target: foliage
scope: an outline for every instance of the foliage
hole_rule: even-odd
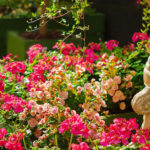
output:
[[[136,46],[135,47],[135,51],[130,54],[127,61],[130,65],[130,69],[136,70],[137,73],[136,74],[133,79],[134,84],[135,82],[135,88],[136,86],[134,93],[136,93],[141,90],[144,86],[143,79],[142,81],[143,77],[143,71],[147,60],[149,55],[149,45],[150,41],[149,37],[147,33],[136,32],[132,37],[132,40]],[[140,79],[142,80],[139,80]]]
[[[62,34],[63,35],[65,36],[63,40],[64,40],[70,37],[71,36],[76,32],[76,37],[81,38],[85,43],[85,34],[83,38],[82,38],[82,34],[78,31],[82,31],[84,32],[89,29],[88,28],[85,24],[84,16],[85,10],[89,5],[88,1],[86,0],[71,0],[66,2],[64,1],[54,1],[54,0],[49,2],[43,1],[41,3],[41,7],[47,7],[43,10],[45,10],[38,18],[37,13],[35,13],[33,17],[36,19],[31,18],[28,22],[30,25],[29,24],[29,29],[26,30],[29,31],[34,31],[38,29],[42,28],[43,25],[47,24],[48,21],[54,21],[66,27],[67,30],[66,31],[64,30]],[[39,27],[35,26],[34,27],[34,23],[40,20],[42,19],[44,19],[40,22]],[[33,24],[33,26],[31,25]]]
[[[31,18],[32,13],[36,11],[37,10],[36,6],[37,8],[39,1],[37,0],[22,0],[20,3],[20,0],[1,0],[0,3],[0,17],[28,17],[30,16]]]
[[[150,4],[149,0],[137,0],[137,3],[142,5],[143,7],[143,18],[142,16],[143,24],[142,22],[143,29],[141,29],[142,34],[143,33],[147,33],[149,31],[150,21],[150,11],[149,6],[150,8]]]

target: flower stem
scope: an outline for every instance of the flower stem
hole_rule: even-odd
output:
[[[58,111],[58,123],[62,122],[61,121],[60,113]]]
[[[71,134],[69,145],[69,146],[68,150],[72,149],[71,148],[71,145],[73,137],[73,134]]]
[[[23,136],[23,141],[25,148],[25,150],[28,150],[26,145],[25,138]]]
[[[57,136],[57,132],[55,135],[55,144],[58,148],[58,143]]]

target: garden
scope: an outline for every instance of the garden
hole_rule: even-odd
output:
[[[115,39],[110,39],[105,42],[105,15],[92,7],[92,1],[84,0],[20,0],[15,0],[0,0],[0,50],[1,54],[0,65],[0,149],[3,150],[150,150],[150,46],[150,38],[149,34],[150,20],[150,0],[136,0],[137,7],[141,7],[143,12],[141,29],[137,31],[129,38],[133,41],[125,45],[121,45],[119,41]]]

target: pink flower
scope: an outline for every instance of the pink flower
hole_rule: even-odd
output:
[[[118,90],[118,88],[119,88],[117,84],[112,85],[112,88],[110,89],[114,90]]]
[[[59,94],[62,100],[66,100],[68,97],[68,92],[66,91],[61,91],[63,92],[59,92]]]
[[[0,91],[3,92],[4,92],[4,89],[5,85],[4,81],[1,81],[0,79]]]
[[[126,81],[131,81],[133,77],[132,75],[128,75],[123,79]]]
[[[71,146],[72,150],[90,150],[90,148],[86,142],[81,142],[80,144],[76,144],[72,143]]]
[[[137,73],[136,72],[132,70],[131,72],[131,76],[132,74],[133,76]]]
[[[101,48],[100,44],[94,43],[95,42],[90,42],[92,43],[89,43],[90,48],[93,50],[97,50],[97,51],[101,50]]]
[[[22,100],[22,99],[17,97],[13,95],[6,94],[2,94],[1,96],[0,94],[0,98],[2,95],[4,102],[1,106],[2,109],[7,111],[12,110],[14,110],[14,112],[20,113],[21,111],[22,113],[25,107],[26,106],[29,110],[30,108],[30,106],[28,102],[24,100]]]
[[[139,41],[139,40],[143,41],[141,40],[147,40],[149,38],[147,34],[148,33],[135,32],[132,37],[132,41],[135,42]]]
[[[63,134],[64,132],[69,130],[69,120],[66,120],[62,122],[59,129],[59,133]]]
[[[113,80],[115,84],[120,84],[121,82],[121,77],[119,76],[115,76]]]
[[[51,114],[57,114],[58,112],[58,108],[59,107],[55,106],[54,107],[50,109]]]
[[[38,123],[38,122],[35,118],[31,118],[28,122],[28,123],[30,126],[31,127],[35,127]]]
[[[1,128],[0,131],[0,140],[4,138],[8,133],[6,129],[5,128]]]
[[[150,145],[149,144],[145,144],[144,147],[140,148],[140,150],[150,150]]]
[[[0,79],[5,79],[5,76],[1,74],[3,73],[0,72]]]
[[[26,113],[22,112],[24,113],[20,113],[19,117],[21,120],[25,120],[26,116]]]
[[[42,45],[38,44],[31,46],[27,52],[27,54],[29,58],[29,63],[33,63],[33,58],[34,60],[35,56],[39,54],[43,49]]]
[[[112,50],[116,47],[118,47],[119,42],[115,40],[110,40],[105,43],[107,44],[105,44],[108,50]]]
[[[23,138],[23,133],[19,133],[19,132],[16,134],[12,134],[8,139],[8,141],[6,141],[5,145],[4,145],[6,149],[11,150],[23,150],[23,149],[21,141]]]
[[[37,91],[36,94],[37,98],[42,99],[44,96],[44,92],[42,91]]]
[[[7,63],[4,67],[5,70],[13,73],[14,74],[18,73],[22,73],[23,74],[24,73],[26,69],[26,64],[25,66],[24,62],[19,61],[15,61],[13,62]]]
[[[113,102],[115,103],[119,102],[119,96],[115,94],[112,98],[113,98]]]
[[[9,54],[5,57],[3,57],[4,62],[9,61],[11,59],[12,53]]]
[[[116,91],[115,95],[119,97],[119,100],[125,100],[126,97],[124,95],[122,91],[118,90],[119,91]]]
[[[142,0],[137,0],[137,4],[139,4],[141,1]]]
[[[80,145],[72,143],[71,146],[72,150],[80,150]]]
[[[90,150],[90,148],[87,143],[83,142],[81,142],[80,145],[81,150]]]
[[[123,102],[121,102],[120,105],[119,105],[121,110],[125,110],[126,106],[127,105]]]
[[[81,93],[83,90],[84,89],[80,86],[78,86],[77,89],[78,94],[82,94]]]
[[[92,88],[90,83],[85,83],[84,88],[87,90],[91,90],[91,88]]]
[[[138,126],[137,121],[136,123],[136,119],[130,119],[128,122],[127,120],[123,118],[118,118],[120,119],[115,119],[113,120],[113,124],[109,124],[111,125],[105,129],[107,130],[103,130],[105,131],[100,135],[100,144],[105,147],[109,145],[117,145],[123,143],[121,144],[127,145],[131,137],[132,131],[136,130]]]
[[[40,129],[36,129],[34,133],[34,136],[38,138],[39,137],[41,137],[39,136],[43,133],[42,132]]]
[[[89,131],[85,125],[84,125],[82,120],[78,114],[76,114],[76,115],[72,117],[67,119],[60,124],[59,133],[63,134],[64,132],[69,130],[70,128],[70,132],[75,135],[81,135],[85,137],[86,139],[88,136],[88,131]]]
[[[133,84],[132,82],[128,82],[126,85],[126,88],[130,88],[134,85]]]
[[[110,89],[109,88],[108,93],[111,97],[112,96],[114,95],[115,91],[116,90]]]

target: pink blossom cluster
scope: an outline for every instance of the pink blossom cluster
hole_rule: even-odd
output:
[[[131,141],[135,144],[139,144],[143,147],[139,150],[149,150],[150,146],[150,144],[147,144],[147,141],[150,141],[150,128],[146,128],[148,129],[140,129],[136,130],[136,132],[137,133],[133,134],[132,135]]]
[[[129,119],[127,122],[127,120],[123,118],[118,118],[120,119],[115,119],[113,120],[113,124],[109,124],[111,125],[109,127],[104,129],[104,131],[101,135],[100,140],[100,144],[103,146],[107,146],[112,144],[113,145],[121,144],[126,145],[130,142],[127,140],[131,138],[132,131],[137,130],[139,125],[137,124],[136,119],[137,118],[133,119]]]
[[[83,110],[83,112],[85,116],[88,120],[93,120],[93,119],[98,123],[96,124],[103,125],[103,121],[100,119],[100,115],[98,118],[98,112],[102,109],[100,108],[105,108],[107,107],[106,102],[102,99],[105,97],[106,93],[103,93],[102,89],[101,88],[101,83],[97,81],[96,82],[94,78],[93,78],[90,83],[88,82],[83,85],[85,86],[77,86],[76,91],[77,89],[77,94],[80,95],[82,93],[86,94],[85,95],[85,101],[84,103],[79,105]],[[92,98],[92,102],[91,100]],[[98,119],[95,119],[96,118]]]
[[[43,58],[41,58],[38,62],[38,64],[34,65],[33,68],[35,73],[39,73],[42,74],[46,72],[44,71],[48,71],[51,70],[54,66],[58,65],[56,63],[58,59],[57,56],[53,55],[54,56],[50,57],[46,55],[44,55]]]
[[[23,100],[19,97],[17,97],[13,95],[8,94],[0,93],[0,98],[2,102],[3,100],[3,104],[1,106],[2,109],[7,111],[14,110],[14,112],[19,113],[23,111],[26,106],[29,110],[30,108],[30,106],[28,102],[24,100]]]
[[[85,56],[86,62],[89,62],[93,64],[96,60],[98,60],[99,57],[97,57],[99,56],[95,54],[94,49],[90,48],[87,47],[85,51],[84,52],[84,53],[86,57]]]
[[[86,47],[85,51],[84,52],[84,53],[86,56],[85,60],[86,58],[86,62],[89,62],[93,64],[96,60],[98,60],[100,56],[97,55],[94,51],[94,50],[99,51],[101,50],[101,48],[100,44],[92,42],[93,43],[89,43],[89,47]]]
[[[137,73],[134,71],[128,71],[128,66],[130,65],[123,63],[125,62],[121,61],[114,56],[114,54],[110,54],[112,55],[108,57],[107,54],[103,54],[101,58],[101,60],[99,60],[95,66],[96,68],[100,70],[101,74],[100,73],[101,83],[101,88],[102,92],[106,95],[107,94],[111,96],[114,103],[121,102],[120,109],[124,110],[125,108],[125,103],[123,102],[126,98],[126,96],[123,91],[126,89],[131,88],[133,85],[132,80],[133,76]],[[117,73],[119,72],[119,68],[126,70],[126,76],[124,77],[119,75],[121,74]]]
[[[3,57],[3,62],[9,61],[11,58],[12,54],[11,53],[7,55],[8,56]]]
[[[112,65],[110,66],[114,65],[112,69],[115,69],[115,67],[119,66],[123,67],[123,61],[120,61],[120,59],[116,59],[118,58],[112,53],[109,57],[105,52],[104,54],[102,54],[101,58],[98,62],[97,60],[97,64],[94,66],[97,68],[103,70],[108,68],[108,65]]]
[[[135,1],[137,2],[138,5],[141,1],[142,0],[140,0]]]
[[[8,77],[8,79],[10,82],[19,83],[23,83],[24,79],[24,76],[19,74],[12,74],[12,75]]]
[[[59,133],[63,134],[64,132],[69,130],[70,129],[71,134],[76,135],[80,135],[86,138],[88,138],[89,134],[88,136],[88,131],[89,131],[85,124],[84,124],[82,120],[78,114],[75,114],[77,115],[71,117],[71,118],[66,119],[65,121],[61,122],[59,130]]]
[[[71,146],[72,150],[90,150],[90,148],[86,142],[81,142],[80,144],[76,144],[72,143]]]
[[[0,71],[0,79],[5,79],[5,77]]]
[[[0,72],[0,92],[4,92],[4,90],[5,84],[3,80],[5,79],[5,76],[1,74],[3,73]]]
[[[6,136],[8,133],[6,129],[5,128],[1,128],[0,131],[0,147],[4,147],[9,150],[22,150],[24,149],[21,142],[23,138],[23,133],[18,132],[16,135],[15,133],[11,135],[7,138],[6,137]]]
[[[116,47],[118,47],[119,42],[115,40],[110,40],[106,42],[105,46],[106,46],[108,50],[112,50]]]
[[[46,123],[48,119],[48,117],[56,117],[56,116],[58,112],[58,108],[57,106],[53,106],[48,103],[45,103],[42,105],[37,104],[35,101],[31,100],[30,99],[29,103],[32,109],[29,111],[26,110],[28,109],[23,109],[25,110],[21,113],[20,113],[19,117],[21,120],[25,120],[28,114],[32,115],[31,116],[31,117],[28,121],[29,126],[33,128],[37,126],[39,124],[46,124]]]
[[[127,55],[129,55],[131,52],[135,51],[135,47],[133,43],[126,45],[123,47],[123,51],[122,54]]]
[[[27,89],[28,87],[28,92],[32,87],[36,87],[34,86],[36,82],[37,85],[38,84],[40,83],[41,84],[45,82],[46,80],[46,76],[45,78],[44,74],[46,71],[51,72],[52,69],[55,68],[57,59],[57,58],[55,55],[51,57],[45,56],[38,61],[38,64],[34,65],[33,68],[34,72],[32,72],[28,78],[29,82],[29,83],[26,84]]]
[[[119,76],[115,76],[114,78],[110,78],[107,80],[102,80],[102,89],[104,90],[106,89],[109,95],[112,96],[112,99],[114,103],[116,103],[120,101],[121,99],[121,101],[126,99],[126,97],[122,91],[120,90],[119,89],[119,84],[121,84],[121,77]]]
[[[30,80],[28,81],[40,81],[45,82],[45,78],[44,75],[37,72],[32,72],[34,73],[31,73],[28,79]]]
[[[92,49],[98,51],[102,50],[101,49],[101,48],[100,44],[92,42],[91,43],[90,42],[88,46]]]
[[[12,61],[14,62],[7,63],[4,67],[5,70],[9,72],[12,72],[14,74],[18,73],[22,73],[23,74],[26,70],[26,64],[25,66],[24,62],[18,61]]]
[[[43,48],[43,46],[39,44],[37,44],[32,46],[31,46],[27,52],[27,54],[29,58],[29,63],[33,63],[33,59],[41,52],[42,52]]]
[[[61,53],[65,55],[70,55],[71,54],[72,55],[80,53],[81,47],[76,48],[76,46],[72,43],[67,44],[63,42],[59,43],[57,43],[52,47],[55,49],[60,50]]]
[[[142,148],[139,149],[141,150],[150,150],[150,145],[148,144],[144,144],[144,147]]]
[[[59,61],[59,64],[63,64],[63,67],[67,66],[68,67],[75,70],[80,76],[80,67],[81,69],[81,73],[82,71],[83,73],[82,68],[85,68],[85,71],[87,71],[91,73],[91,74],[93,73],[94,65],[95,61],[99,60],[101,56],[100,57],[100,53],[96,52],[101,50],[101,45],[93,42],[88,45],[88,47],[80,48],[82,47],[76,47],[73,43],[67,44],[63,42],[59,43],[58,43],[52,48],[55,48],[59,50],[62,55],[63,53],[62,59],[58,60],[59,59],[56,55],[51,58],[44,53],[40,53],[42,50],[39,52],[38,50],[36,54],[37,56],[38,52],[40,54],[38,60],[39,60],[38,64],[37,64],[33,66],[34,72],[39,73],[42,75],[44,72],[49,70],[54,67],[58,65],[58,63]],[[118,47],[118,42],[114,40],[111,40],[106,43],[106,47],[110,50],[115,49],[113,48]],[[75,67],[76,65],[80,66],[79,69],[76,69]],[[31,47],[32,50],[32,47],[36,47],[38,45],[35,45]],[[30,52],[30,51],[31,50],[27,51]],[[29,59],[30,61],[30,56]],[[39,59],[40,57],[40,61]]]
[[[66,55],[59,61],[65,62],[67,65],[67,67],[78,65],[83,63],[84,62],[84,58],[82,57],[78,57],[73,55],[73,56]]]
[[[100,44],[95,43],[93,42],[89,44],[89,47],[85,47],[85,48],[84,52],[81,47],[75,47],[73,43],[67,44],[66,45],[63,41],[62,43],[58,43],[52,48],[58,48],[56,49],[60,50],[60,52],[66,56],[70,55],[74,55],[78,54],[85,55],[85,60],[84,57],[80,57],[78,60],[82,62],[83,63],[85,63],[82,65],[87,65],[87,63],[93,63],[89,65],[91,65],[99,58],[98,55],[95,54],[94,50],[99,51],[101,49]],[[70,57],[66,57],[69,58],[70,61],[70,58],[71,58],[72,62],[74,58],[74,63],[77,57]],[[80,64],[81,66],[81,63]]]
[[[0,92],[4,92],[4,89],[5,85],[4,81],[1,81],[0,79]]]
[[[62,54],[64,54],[64,56],[61,61],[66,63],[68,67],[73,67],[77,65],[81,66],[81,68],[85,68],[87,72],[93,73],[93,64],[97,59],[98,61],[99,56],[95,54],[97,53],[94,52],[95,49],[96,51],[100,50],[100,45],[95,43],[91,43],[89,47],[85,47],[85,48],[84,52],[80,47],[75,47],[71,42],[70,44],[60,43],[58,45],[58,43],[53,47],[59,49]],[[80,55],[80,57],[76,56],[76,54]],[[78,69],[77,73],[79,71]],[[70,55],[71,53],[71,57]],[[77,70],[76,68],[75,70]]]
[[[134,42],[141,41],[149,39],[149,35],[148,37],[147,33],[135,32],[132,37],[132,41]]]
[[[4,142],[3,143],[2,139],[4,139],[4,138],[8,133],[6,129],[5,128],[1,128],[0,131],[0,146],[2,146]]]
[[[105,126],[105,121],[101,119],[99,113],[95,113],[92,120],[91,121],[88,125],[89,133],[88,131],[89,135],[89,139],[90,138],[94,140],[95,139],[99,139],[101,134],[102,133],[98,131],[102,131],[100,130],[103,129]]]

